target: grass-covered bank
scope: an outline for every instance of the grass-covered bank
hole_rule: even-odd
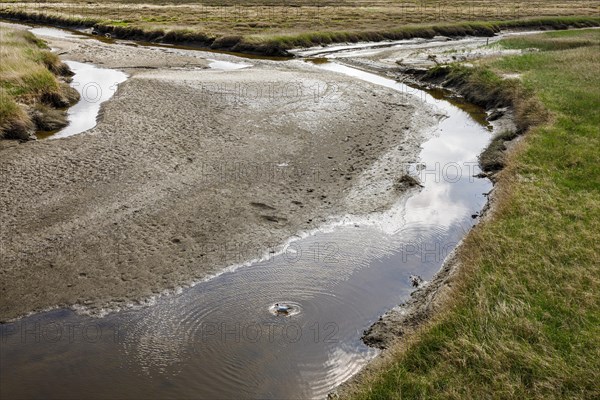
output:
[[[67,122],[64,108],[75,103],[79,98],[79,94],[65,82],[72,73],[66,64],[62,63],[58,57],[49,51],[45,43],[29,32],[0,26],[0,139],[26,139],[37,130],[49,131],[65,126]]]
[[[504,111],[511,110],[514,115],[515,130],[507,130],[496,133],[490,144],[479,157],[481,168],[490,178],[495,179],[497,172],[503,169],[506,163],[506,142],[510,142],[533,126],[538,126],[549,120],[551,116],[547,109],[535,95],[532,88],[524,86],[521,81],[515,79],[505,80],[486,65],[466,66],[459,63],[447,65],[439,65],[424,72],[420,70],[413,71],[414,77],[428,85],[432,84],[437,87],[442,87],[450,89],[471,103],[492,111],[490,120],[496,119],[504,115]]]
[[[490,17],[483,21],[473,21],[473,16],[468,14],[458,14],[451,18],[428,23],[431,11],[426,8],[418,9],[412,19],[405,20],[403,13],[395,19],[379,19],[375,25],[372,7],[358,8],[346,19],[336,17],[339,7],[320,7],[310,11],[295,11],[303,7],[283,6],[278,15],[274,11],[267,15],[268,20],[261,20],[265,15],[256,10],[252,14],[258,22],[249,22],[248,15],[237,17],[227,14],[224,7],[192,9],[186,15],[181,7],[170,9],[164,4],[141,8],[131,5],[137,12],[125,12],[122,4],[109,4],[102,14],[85,5],[70,6],[59,3],[44,3],[32,10],[8,5],[0,8],[0,18],[26,22],[41,23],[61,27],[92,28],[99,33],[117,38],[172,44],[182,44],[211,49],[272,56],[289,56],[289,49],[340,43],[349,43],[417,38],[432,38],[437,35],[452,37],[477,36],[492,36],[504,29],[562,29],[600,26],[600,18],[593,8],[580,8],[582,16],[562,15],[539,17],[534,12],[526,13],[524,18],[496,20]],[[324,18],[329,12],[330,23],[313,24],[315,17]],[[275,16],[299,15],[303,18],[278,20]],[[199,19],[183,20],[184,16],[192,17],[197,12]],[[153,13],[147,17],[139,17],[149,12]]]
[[[509,155],[504,170],[500,172],[493,217],[476,227],[467,237],[459,252],[461,265],[451,296],[444,309],[416,333],[395,345],[390,358],[382,367],[363,376],[354,398],[363,399],[461,398],[486,399],[517,398],[562,399],[566,398],[585,399],[600,398],[600,246],[597,236],[600,231],[600,91],[600,31],[553,32],[522,38],[504,39],[500,45],[512,48],[538,47],[541,51],[483,61],[471,82],[481,80],[481,73],[498,85],[512,85],[516,83],[499,79],[502,74],[518,74],[524,92],[541,102],[552,116],[545,123],[532,127]]]

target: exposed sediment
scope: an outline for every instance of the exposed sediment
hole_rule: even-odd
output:
[[[425,105],[393,91],[322,70],[301,61],[279,62],[255,60],[252,67],[232,72],[205,69],[214,54],[65,38],[50,39],[51,45],[66,59],[122,69],[131,76],[104,106],[98,126],[85,133],[60,140],[0,144],[1,288],[0,321],[50,307],[80,305],[93,312],[137,302],[168,289],[173,289],[221,271],[224,267],[257,257],[300,231],[316,229],[331,217],[351,212],[368,212],[369,201],[349,202],[347,196],[360,182],[359,176],[391,148],[406,162],[415,161],[423,130],[437,121]],[[401,180],[405,170],[385,171],[390,182]],[[401,191],[390,186],[390,194],[401,196]]]

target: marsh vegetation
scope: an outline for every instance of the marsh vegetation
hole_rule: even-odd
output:
[[[333,43],[346,42],[393,40],[417,37],[480,35],[490,36],[502,29],[517,27],[563,29],[569,27],[597,26],[600,22],[597,16],[599,2],[581,1],[514,1],[506,4],[488,0],[452,2],[448,0],[395,2],[381,0],[309,1],[295,1],[287,2],[264,0],[239,3],[229,0],[202,2],[179,2],[175,4],[158,0],[132,1],[119,0],[93,3],[79,0],[68,0],[63,2],[38,2],[30,1],[6,3],[0,6],[0,16],[4,17],[66,26],[93,27],[100,33],[120,38],[177,43],[187,43],[205,47],[263,54],[285,54],[288,49]]]
[[[26,139],[37,130],[52,130],[66,125],[65,113],[62,109],[76,102],[79,98],[79,94],[65,82],[71,74],[67,65],[60,61],[57,55],[50,52],[45,43],[27,31],[7,28],[3,26],[0,30],[0,58],[2,62],[0,66],[0,138]]]

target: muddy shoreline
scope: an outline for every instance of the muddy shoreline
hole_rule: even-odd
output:
[[[134,305],[159,294],[196,282],[235,264],[261,257],[297,233],[313,230],[345,213],[364,214],[389,206],[403,193],[391,185],[387,195],[355,202],[346,199],[361,174],[384,153],[396,147],[406,163],[416,160],[422,131],[437,121],[422,103],[384,88],[323,71],[299,60],[288,64],[255,60],[253,67],[235,71],[208,70],[209,59],[216,55],[173,49],[139,47],[88,40],[47,38],[63,59],[91,63],[121,70],[130,75],[111,101],[104,103],[99,124],[88,132],[64,139],[23,143],[5,142],[0,144],[2,274],[0,320],[4,321],[52,307],[76,307],[92,314]],[[389,180],[402,180],[405,170],[380,172]],[[257,87],[270,87],[272,91],[258,95]]]

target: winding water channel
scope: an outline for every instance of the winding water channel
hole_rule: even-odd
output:
[[[71,136],[93,128],[96,124],[101,105],[115,95],[119,84],[127,80],[127,75],[119,70],[100,68],[91,64],[72,61],[65,61],[74,74],[70,84],[80,95],[80,101],[68,110],[68,126],[54,132],[42,132],[37,134],[38,139],[50,138],[57,139]],[[42,36],[65,38],[87,38],[87,36],[76,35],[68,31],[54,28],[41,27],[30,29],[33,34]]]
[[[484,205],[492,184],[486,179],[473,178],[478,173],[477,158],[491,138],[490,128],[480,123],[482,110],[465,111],[457,106],[387,78],[332,62],[315,66],[383,86],[420,99],[444,115],[423,144],[418,162],[405,167],[420,178],[424,187],[405,196],[389,210],[367,216],[346,215],[341,222],[290,240],[283,252],[249,265],[231,270],[173,295],[161,297],[145,307],[112,313],[102,318],[92,318],[64,309],[44,312],[2,326],[0,369],[2,391],[7,397],[55,398],[321,398],[359,370],[378,353],[361,342],[362,332],[383,313],[407,299],[413,289],[409,276],[418,275],[427,281],[439,270],[445,258],[476,222],[473,217]],[[271,312],[274,303],[292,304],[294,315],[283,315]],[[99,73],[96,67],[71,64],[79,72]],[[78,115],[94,111],[73,108],[71,121],[76,121]],[[74,123],[56,137],[67,135],[82,126]],[[214,66],[227,70],[236,67],[216,60]]]

